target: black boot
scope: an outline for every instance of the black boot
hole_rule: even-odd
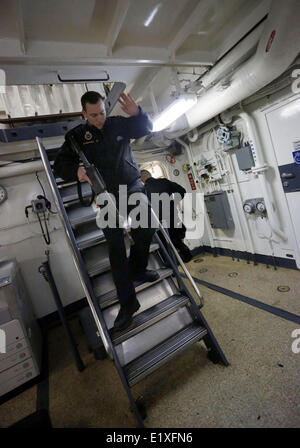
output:
[[[180,256],[184,262],[184,263],[188,263],[193,258],[190,250],[182,241],[179,247],[177,247]]]
[[[135,299],[133,302],[125,305],[121,305],[119,312],[114,323],[114,329],[118,331],[120,331],[124,330],[128,327],[129,327],[133,319],[133,315],[140,307],[139,301]]]
[[[159,278],[159,274],[156,271],[152,270],[145,270],[144,272],[139,274],[133,275],[133,281],[137,282],[142,283],[150,282],[151,283],[155,281]]]

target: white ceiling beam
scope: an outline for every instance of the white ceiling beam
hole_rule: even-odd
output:
[[[112,57],[106,56],[106,47],[99,44],[83,44],[64,42],[30,41],[30,49],[27,49],[26,55],[20,56],[19,43],[18,39],[0,39],[0,63],[34,64],[72,65],[82,64],[107,65],[119,65],[152,67],[175,66],[210,66],[214,64],[216,60],[214,52],[199,51],[183,53],[174,60],[170,61],[169,54],[166,48],[150,47],[124,46],[115,50]]]
[[[22,7],[22,0],[17,0],[17,23],[19,35],[19,39],[21,51],[25,56],[27,50],[25,33],[24,28],[24,23]]]
[[[196,26],[199,25],[204,18],[207,12],[212,6],[212,0],[201,0],[192,12],[181,28],[178,31],[175,36],[172,40],[168,45],[168,50],[171,58],[174,59],[176,51],[185,41],[193,32]]]
[[[111,56],[112,54],[113,47],[116,41],[121,29],[123,23],[126,17],[129,8],[132,0],[118,0],[117,5],[114,11],[113,17],[104,43],[107,48],[107,56]]]

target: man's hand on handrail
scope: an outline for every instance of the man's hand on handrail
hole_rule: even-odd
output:
[[[91,186],[92,184],[92,183],[89,177],[87,176],[85,168],[82,166],[80,166],[77,171],[77,177],[80,182],[88,182]]]

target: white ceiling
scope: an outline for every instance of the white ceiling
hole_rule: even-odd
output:
[[[172,88],[171,66],[175,66],[183,83],[194,80],[216,63],[219,58],[232,47],[267,14],[272,0],[50,0],[2,0],[0,22],[0,67],[7,71],[7,84],[46,83],[57,82],[57,71],[75,74],[79,76],[103,74],[103,70],[108,71],[111,81],[124,81],[129,91],[147,107],[151,105],[149,92],[152,87],[155,97],[161,98],[169,93]],[[150,24],[145,27],[145,22],[156,8],[157,12]]]

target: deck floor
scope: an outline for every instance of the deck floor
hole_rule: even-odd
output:
[[[300,355],[292,352],[292,331],[300,325],[234,299],[205,287],[198,285],[205,298],[205,305],[202,311],[230,363],[228,367],[210,362],[206,357],[206,349],[202,342],[196,344],[134,387],[132,390],[135,398],[142,395],[147,411],[146,426],[154,428],[218,428],[235,428],[246,427],[283,428],[300,426]],[[88,352],[85,337],[81,329],[77,314],[70,317],[70,324],[86,367],[80,374],[76,369],[62,325],[53,325],[48,334],[49,358],[49,412],[53,427],[74,428],[133,428],[137,426],[135,417],[130,410],[128,400],[116,370],[111,360],[98,361]],[[196,256],[187,266],[194,277],[223,287],[300,316],[300,271],[279,268],[275,271],[273,267],[248,265],[245,260],[233,261],[228,257],[205,255]],[[0,408],[0,427],[6,427],[36,411],[37,386],[33,386],[2,404]],[[281,285],[290,287],[289,292],[280,292],[276,289]]]

